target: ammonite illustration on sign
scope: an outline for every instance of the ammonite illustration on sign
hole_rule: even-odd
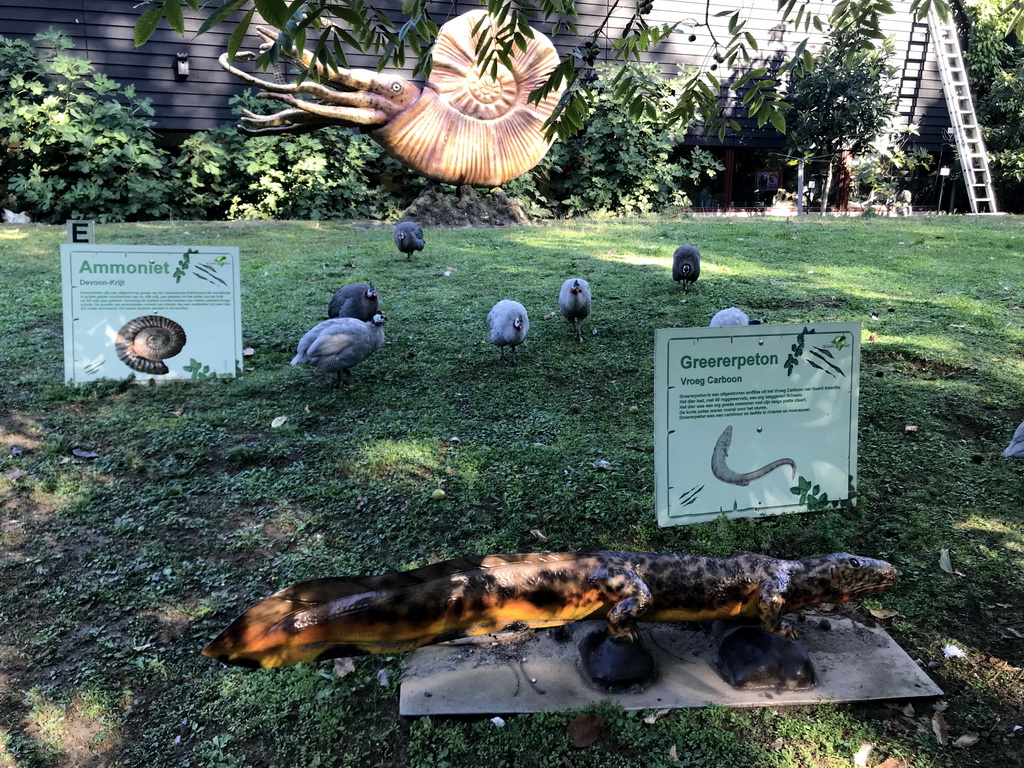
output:
[[[149,374],[166,374],[170,371],[163,360],[173,357],[182,350],[186,342],[186,336],[181,324],[160,315],[148,315],[132,319],[120,329],[115,340],[115,349],[119,359],[134,370]]]
[[[361,128],[397,160],[428,178],[457,185],[498,186],[532,169],[547,152],[552,142],[545,138],[543,125],[557,104],[562,90],[553,91],[538,104],[527,104],[529,94],[544,82],[560,60],[551,40],[536,30],[524,49],[513,48],[511,70],[500,63],[482,69],[477,65],[478,45],[483,36],[476,29],[493,33],[496,22],[481,9],[460,16],[441,26],[432,50],[433,66],[430,78],[422,90],[402,77],[360,69],[320,70],[322,83],[279,84],[261,80],[230,65],[226,54],[219,57],[222,68],[263,90],[260,96],[283,102],[291,107],[268,117],[246,112],[239,129],[251,135],[302,133],[332,125]],[[276,31],[260,26],[258,32],[269,45],[278,38]],[[294,57],[307,67],[314,58],[308,50]],[[294,94],[306,94],[313,99],[300,99]],[[328,82],[345,90],[328,87]]]

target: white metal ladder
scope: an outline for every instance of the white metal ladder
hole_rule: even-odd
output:
[[[992,184],[986,148],[977,120],[960,45],[951,10],[947,13],[947,19],[943,21],[933,7],[929,14],[929,28],[935,44],[942,85],[951,121],[972,213],[998,213],[996,200]]]

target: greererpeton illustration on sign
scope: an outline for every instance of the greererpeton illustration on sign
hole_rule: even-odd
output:
[[[855,322],[657,330],[656,335],[655,439],[656,505],[660,526],[706,521],[719,516],[748,517],[832,508],[855,504],[860,325]]]

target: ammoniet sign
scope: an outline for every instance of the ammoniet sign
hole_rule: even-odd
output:
[[[64,320],[65,380],[79,384],[103,378],[122,379],[132,376],[142,381],[193,380],[235,376],[241,367],[241,345],[239,251],[233,247],[135,246],[78,243],[61,245]]]
[[[860,323],[813,323],[657,330],[655,340],[655,440],[656,506],[660,526],[709,521],[719,516],[748,517],[830,508],[855,503],[860,341]]]

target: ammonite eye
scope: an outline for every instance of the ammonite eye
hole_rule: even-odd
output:
[[[119,359],[131,368],[144,373],[160,375],[168,373],[169,369],[162,361],[178,354],[186,344],[186,335],[181,325],[171,319],[157,315],[148,315],[132,319],[120,329],[115,340],[115,349]]]

